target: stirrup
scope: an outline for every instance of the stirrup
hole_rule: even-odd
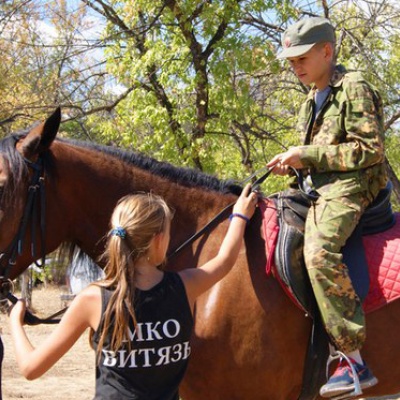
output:
[[[334,400],[339,400],[346,399],[361,395],[363,393],[360,384],[358,375],[353,364],[349,358],[344,353],[337,350],[333,350],[331,347],[331,352],[328,358],[326,370],[327,381],[329,378],[329,366],[331,362],[337,359],[342,358],[347,362],[351,369],[353,375],[354,389],[353,391],[350,391],[337,396],[334,396],[329,399]]]

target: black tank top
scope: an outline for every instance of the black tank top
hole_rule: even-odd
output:
[[[190,352],[189,341],[193,326],[193,319],[183,282],[177,273],[165,272],[161,282],[148,291],[137,290],[135,296],[135,309],[138,327],[134,330],[132,320],[130,331],[131,351],[128,346],[123,346],[116,352],[111,352],[108,348],[110,337],[108,337],[102,350],[100,361],[96,366],[96,391],[94,400],[179,400],[178,388],[186,369]],[[102,287],[102,315],[104,313],[112,293],[112,291]],[[100,325],[93,337],[93,346],[97,353],[97,348],[101,327],[104,321],[102,317]]]

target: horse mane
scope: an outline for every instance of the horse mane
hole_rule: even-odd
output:
[[[11,204],[19,184],[24,180],[28,173],[28,168],[26,163],[20,153],[16,151],[15,144],[24,134],[20,133],[5,137],[4,139],[0,140],[0,152],[6,161],[8,161],[4,166],[7,170],[9,177],[3,189],[2,187],[1,202],[4,206]]]
[[[86,148],[103,153],[116,158],[126,163],[130,164],[187,187],[201,187],[209,190],[240,195],[242,189],[241,185],[231,179],[227,180],[221,180],[214,176],[192,168],[188,168],[178,167],[166,162],[160,161],[144,154],[115,147],[102,145],[91,142],[68,139],[57,138],[56,141],[79,147]],[[16,151],[15,145],[18,140],[26,136],[28,129],[8,136],[0,140],[0,151],[4,158],[8,160],[9,176],[7,187],[3,188],[2,201],[6,203],[12,199],[17,188],[22,180],[26,178],[28,171],[27,165],[20,153]],[[50,153],[44,154],[46,173],[51,174],[53,161]]]
[[[56,141],[70,145],[100,152],[116,158],[126,163],[147,171],[159,176],[175,182],[181,185],[189,187],[199,187],[224,193],[230,193],[240,195],[243,188],[232,180],[220,180],[216,177],[191,168],[176,167],[169,163],[159,161],[149,156],[137,152],[124,150],[116,147],[101,145],[96,143],[71,139],[57,138]],[[68,258],[71,262],[75,253],[75,262],[84,262],[87,255],[82,251],[74,243],[64,242],[59,249],[59,257],[62,259]]]
[[[96,143],[70,139],[57,138],[56,141],[70,145],[88,149],[103,153],[116,158],[126,163],[147,171],[159,176],[175,182],[181,185],[189,187],[199,187],[224,193],[230,193],[240,195],[243,188],[232,180],[220,180],[216,177],[191,168],[176,167],[169,163],[158,161],[151,157],[137,152],[124,150],[116,147],[101,145]],[[59,257],[63,259],[67,258],[71,260],[78,250],[78,256],[75,256],[75,262],[83,262],[87,256],[83,251],[79,251],[79,247],[72,243],[64,242],[59,249]]]
[[[149,156],[137,152],[124,150],[116,147],[101,145],[91,142],[80,141],[69,139],[62,139],[58,138],[57,141],[80,147],[88,148],[114,157],[124,162],[145,170],[151,173],[179,184],[188,187],[201,187],[209,190],[240,195],[242,189],[241,185],[232,180],[221,180],[214,176],[192,168],[188,168],[178,167],[166,162],[159,161]]]

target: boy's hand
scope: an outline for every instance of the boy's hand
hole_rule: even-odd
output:
[[[301,154],[301,147],[292,147],[287,151],[274,156],[272,160],[268,164],[267,162],[267,167],[272,168],[273,166],[273,173],[277,175],[285,175],[289,173],[290,167],[297,169],[305,168],[300,158]]]

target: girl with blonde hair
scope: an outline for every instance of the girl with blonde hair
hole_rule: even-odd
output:
[[[31,344],[23,327],[25,303],[19,300],[10,313],[10,324],[17,362],[22,373],[28,379],[36,379],[46,372],[67,352],[86,329],[90,328],[91,343],[96,353],[96,393],[94,399],[101,400],[125,399],[148,400],[179,400],[178,388],[186,369],[190,352],[190,337],[193,326],[193,309],[196,298],[225,276],[236,262],[241,245],[246,223],[253,215],[257,201],[256,193],[251,193],[251,186],[247,185],[234,206],[230,225],[217,255],[201,267],[185,269],[179,272],[165,272],[160,267],[165,260],[170,238],[170,227],[173,214],[163,199],[153,194],[135,194],[122,198],[113,212],[106,250],[104,254],[106,276],[103,280],[92,284],[81,292],[74,300],[58,326],[44,343],[35,348]]]

